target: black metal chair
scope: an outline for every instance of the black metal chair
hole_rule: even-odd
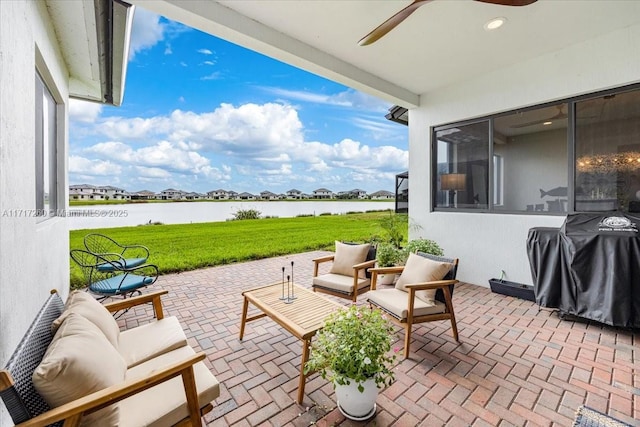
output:
[[[96,267],[105,271],[111,271],[112,264],[119,264],[120,267],[128,269],[140,266],[146,263],[149,257],[149,251],[147,247],[140,245],[124,245],[117,242],[113,239],[104,235],[96,233],[89,233],[84,238],[84,245],[87,251],[95,255],[99,255],[112,262]]]
[[[74,262],[81,268],[88,290],[97,295],[99,300],[111,297],[121,297],[126,298],[141,293],[141,289],[156,282],[158,275],[158,267],[151,264],[138,265],[134,267],[126,267],[126,260],[121,256],[111,253],[103,255],[93,253],[79,249],[70,250],[70,255]]]

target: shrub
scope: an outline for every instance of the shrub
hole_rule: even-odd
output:
[[[233,220],[259,219],[261,214],[261,212],[255,209],[240,209],[233,213]]]

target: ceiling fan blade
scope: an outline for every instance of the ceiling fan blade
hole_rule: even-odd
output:
[[[361,39],[358,43],[361,46],[369,45],[380,39],[407,18],[422,5],[426,4],[433,0],[414,0],[411,4],[398,12]]]
[[[537,1],[538,0],[475,0],[477,1],[485,3],[508,6],[526,6],[533,3]]]

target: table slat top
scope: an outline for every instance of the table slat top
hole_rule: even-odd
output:
[[[299,339],[306,339],[314,335],[324,324],[324,319],[332,312],[343,307],[343,306],[301,286],[293,285],[296,299],[292,303],[288,304],[281,300],[283,287],[281,283],[278,283],[245,291],[241,294],[253,304]],[[285,284],[284,294],[286,298],[287,293]]]

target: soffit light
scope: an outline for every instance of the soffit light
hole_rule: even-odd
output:
[[[507,20],[505,17],[497,17],[487,21],[484,25],[484,29],[488,31],[496,30],[505,24]]]
[[[541,123],[545,126],[551,125],[553,122],[551,121],[548,121]]]

